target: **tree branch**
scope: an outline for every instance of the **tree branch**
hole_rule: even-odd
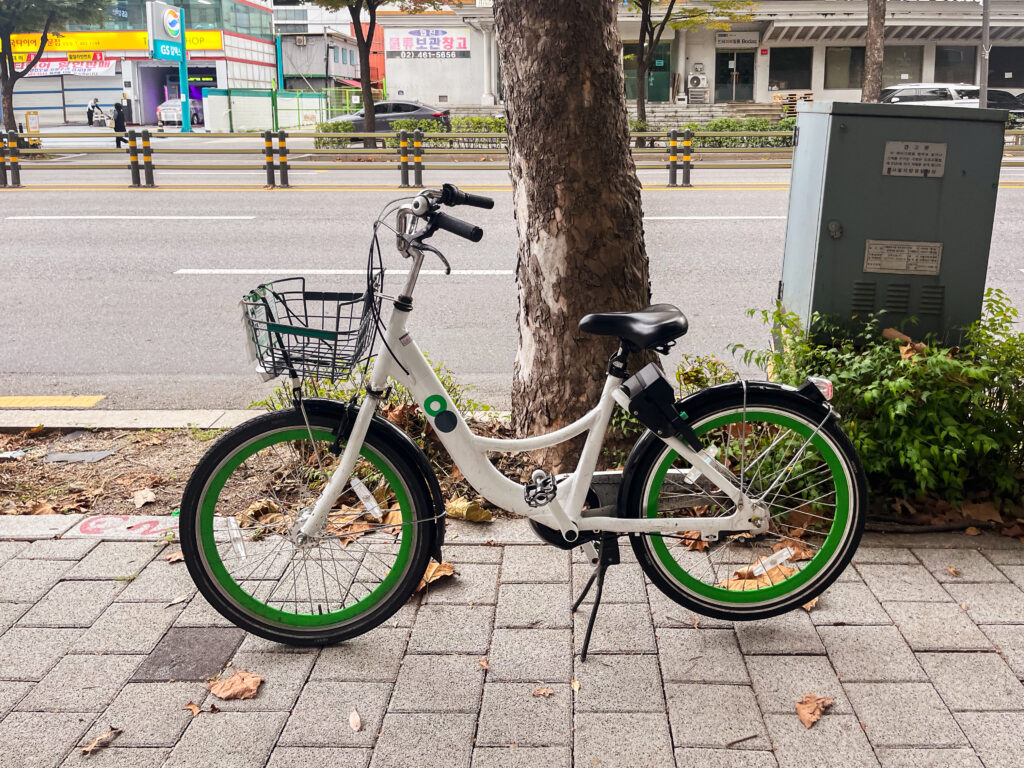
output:
[[[656,47],[660,41],[665,28],[667,25],[677,0],[670,0],[669,6],[656,29],[652,47]]]
[[[34,68],[41,58],[46,46],[48,39],[48,33],[51,26],[55,19],[55,11],[50,11],[48,15],[42,31],[39,46],[35,55],[25,68],[19,72],[14,70],[13,63],[12,45],[8,38],[7,55],[11,57],[10,66],[11,68],[10,77],[13,82],[16,82],[26,75]]]

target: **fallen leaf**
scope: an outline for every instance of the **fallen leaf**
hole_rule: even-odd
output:
[[[449,499],[446,503],[446,512],[448,517],[459,519],[464,519],[470,522],[488,522],[492,520],[492,516],[490,511],[483,508],[478,502],[469,500],[462,496],[453,499]]]
[[[553,696],[554,692],[553,688],[547,687],[540,687],[533,690],[533,697],[542,697],[547,698]]]
[[[45,429],[44,425],[40,424],[27,430],[22,434],[31,435],[35,435],[41,433]]]
[[[981,530],[976,527],[972,526],[964,530],[965,535],[972,536],[977,536],[981,534]]]
[[[581,686],[580,682],[576,679],[571,680],[571,687],[574,692],[578,692],[579,691]]]
[[[456,575],[454,567],[450,562],[437,563],[436,561],[430,561],[420,582],[415,591],[420,591],[427,585],[443,577]]]
[[[960,570],[952,566],[947,566],[946,571],[951,575],[955,577],[959,577],[962,575]]]
[[[183,552],[177,551],[166,554],[164,558],[168,563],[183,562],[184,558]]]
[[[965,517],[982,522],[986,522],[991,521],[1000,523],[1004,522],[1002,516],[992,503],[987,502],[983,503],[967,503],[963,505],[962,512]]]
[[[122,729],[113,728],[112,726],[108,726],[109,730],[105,733],[98,736],[86,747],[79,748],[85,756],[90,756],[96,751],[109,747],[112,742],[123,732]]]
[[[211,704],[210,708],[208,711],[209,713],[214,714],[219,713],[221,710],[215,705]]]
[[[386,533],[396,537],[401,533],[401,529],[400,525],[403,521],[401,507],[395,507],[386,511],[383,517],[383,524],[388,525],[393,527],[382,529],[382,533]]]
[[[816,606],[819,600],[820,600],[820,596],[814,598],[810,601],[801,606],[808,612],[812,611]]]
[[[821,718],[827,708],[833,704],[833,699],[824,697],[820,697],[813,693],[807,693],[800,702],[796,702],[795,707],[800,722],[808,729]]]
[[[805,542],[801,540],[784,540],[775,543],[772,548],[773,552],[777,552],[788,547],[791,550],[790,561],[798,561],[811,560],[817,552]]]
[[[482,658],[477,661],[483,670],[490,670],[488,659],[484,658]]]
[[[703,552],[708,549],[710,545],[707,541],[703,540],[699,531],[682,531],[679,544],[684,547],[689,551]]]
[[[57,514],[57,510],[47,502],[43,501],[38,501],[29,506],[28,514],[33,515],[42,515]]]
[[[968,609],[968,604],[965,602],[961,602],[960,606],[963,611],[967,611]]]
[[[361,730],[362,726],[361,720],[358,711],[354,709],[349,716],[349,723],[350,727],[353,731],[358,732]]]
[[[194,718],[198,716],[202,711],[201,707],[191,701],[181,708],[184,710],[188,710],[192,712],[192,717]]]
[[[149,488],[134,492],[132,497],[136,508],[139,509],[147,504],[156,502],[156,498],[155,493]]]
[[[187,594],[182,594],[177,596],[165,605],[165,608],[173,606],[187,601],[191,597]]]
[[[263,677],[238,669],[229,678],[210,683],[210,690],[213,695],[223,700],[244,699],[256,698],[259,687],[263,681]]]

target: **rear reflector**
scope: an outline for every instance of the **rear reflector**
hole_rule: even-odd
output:
[[[832,382],[828,379],[821,377],[809,377],[808,380],[812,382],[826,400],[829,401],[832,399],[834,392],[834,387]]]

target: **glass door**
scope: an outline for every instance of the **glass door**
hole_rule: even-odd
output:
[[[715,81],[715,102],[742,102],[753,101],[755,51],[717,51],[716,56]]]
[[[655,56],[648,74],[648,81],[647,98],[649,102],[667,102],[670,98],[670,59],[671,47],[670,43],[664,42],[658,45]],[[626,98],[630,100],[636,99],[636,63],[640,45],[633,43],[626,43],[623,47],[623,62],[625,81]]]

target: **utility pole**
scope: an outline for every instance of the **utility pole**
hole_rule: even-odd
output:
[[[981,0],[982,4],[982,34],[981,57],[981,70],[979,78],[980,82],[979,95],[979,108],[985,108],[988,106],[987,99],[989,68],[989,60],[991,48],[990,39],[990,0]]]

